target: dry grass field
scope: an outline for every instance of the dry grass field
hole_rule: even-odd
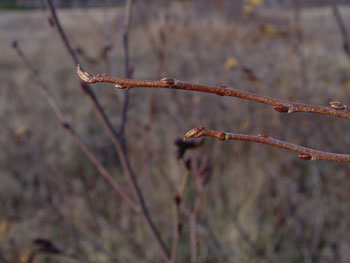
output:
[[[37,88],[36,83],[10,45],[16,39],[56,99],[69,120],[99,160],[126,189],[130,190],[116,153],[91,104],[81,91],[76,71],[55,30],[49,26],[47,10],[0,11],[0,262],[28,263],[53,262],[163,262],[161,254],[138,213],[134,212],[114,191],[60,126],[54,114]],[[195,200],[200,200],[197,222],[197,262],[350,262],[350,166],[346,163],[300,160],[295,153],[259,144],[235,141],[220,141],[205,137],[204,146],[186,153],[185,158],[192,158],[193,167],[205,166],[210,179],[200,191],[194,177],[190,176],[180,213],[182,225],[177,262],[191,262],[189,212]],[[224,1],[216,5],[184,2],[160,5],[155,1],[146,7],[140,2],[134,5],[130,35],[130,57],[135,79],[159,79],[167,76],[193,83],[212,85],[221,85],[283,99],[326,106],[331,101],[338,101],[350,106],[350,64],[342,48],[342,40],[330,7],[303,9],[301,15],[302,44],[296,40],[293,24],[293,10],[258,8],[252,17],[242,16]],[[201,126],[222,131],[250,134],[265,133],[282,140],[323,151],[349,153],[350,139],[350,122],[345,119],[306,113],[282,114],[265,105],[243,100],[200,93],[159,89],[131,89],[126,133],[128,153],[152,217],[168,247],[172,244],[173,230],[174,195],[179,192],[187,173],[183,161],[176,158],[174,140],[193,128]],[[93,73],[110,72],[123,77],[122,24],[124,8],[58,10],[59,18],[85,69]],[[93,88],[116,128],[121,116],[121,91],[108,84],[95,84]],[[33,259],[29,255],[37,248],[34,241],[39,238],[51,241],[62,253],[41,253]],[[340,6],[345,23],[350,31],[350,7]]]

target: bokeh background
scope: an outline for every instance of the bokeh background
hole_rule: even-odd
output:
[[[178,158],[174,141],[192,128],[201,126],[222,131],[249,134],[265,133],[278,139],[324,151],[348,153],[350,124],[346,119],[301,113],[283,114],[276,112],[269,106],[243,100],[193,92],[156,89],[131,89],[126,133],[128,153],[152,218],[170,249],[173,237],[174,195],[180,192],[184,178],[188,179],[179,216],[182,225],[177,262],[191,262],[190,215],[195,200],[200,200],[195,230],[197,235],[197,262],[350,262],[350,165],[345,163],[300,161],[295,153],[263,145],[206,138],[200,148],[185,152],[184,158]],[[91,103],[81,91],[76,71],[56,31],[49,24],[45,1],[23,1],[0,1],[0,262],[30,263],[43,262],[163,262],[162,255],[139,214],[132,210],[115,192],[61,127],[34,80],[11,46],[15,39],[56,99],[67,118],[101,162],[126,189],[130,190],[111,140],[101,124]],[[350,62],[343,48],[343,40],[328,1],[256,1],[203,0],[181,1],[139,1],[133,3],[130,33],[130,61],[135,79],[158,79],[167,76],[188,82],[211,85],[226,85],[233,88],[288,100],[327,106],[331,100],[350,105]],[[105,72],[118,76],[124,76],[123,27],[125,1],[54,1],[58,7],[58,16],[85,70],[95,73]],[[120,122],[122,103],[122,92],[107,84],[96,84],[92,87],[116,128]],[[350,7],[345,0],[336,2],[345,24],[350,31]],[[194,172],[189,173],[184,163],[191,159],[193,170],[205,171],[209,179],[202,184]],[[44,240],[61,253],[46,251],[38,253],[38,240]]]

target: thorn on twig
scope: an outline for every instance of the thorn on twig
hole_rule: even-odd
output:
[[[346,109],[346,106],[342,104],[339,102],[329,102],[330,107],[337,110],[342,110]]]
[[[289,112],[290,108],[288,106],[282,105],[277,105],[276,107],[275,105],[273,109],[279,112],[284,112],[282,113],[286,112]]]
[[[299,154],[298,157],[299,158],[303,160],[311,160],[312,159],[312,155],[308,154]]]

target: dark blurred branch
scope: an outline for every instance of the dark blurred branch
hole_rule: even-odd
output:
[[[307,66],[305,55],[303,51],[303,47],[304,41],[301,25],[301,4],[300,0],[293,0],[294,10],[294,20],[295,42],[295,48],[297,55],[299,59],[299,73],[301,77],[301,88],[306,89],[308,85]]]
[[[87,146],[75,131],[72,125],[67,122],[61,110],[58,106],[54,98],[46,86],[41,80],[38,73],[31,64],[25,55],[16,42],[14,42],[13,47],[16,51],[18,55],[25,64],[29,72],[31,72],[40,90],[52,109],[55,113],[61,125],[64,129],[74,140],[79,147],[85,154],[98,170],[106,179],[117,192],[133,207],[138,210],[138,207],[132,197],[116,182],[114,178],[102,165],[97,159],[93,153],[89,150]]]
[[[250,135],[238,134],[223,132],[216,131],[207,129],[203,127],[198,127],[200,128],[195,128],[186,133],[184,137],[185,140],[189,138],[197,138],[205,136],[212,137],[222,140],[238,140],[247,141],[264,144],[288,150],[300,153],[298,156],[300,159],[307,160],[321,160],[343,162],[350,162],[350,155],[344,154],[339,154],[319,151],[297,145],[275,139],[269,136],[264,134],[260,134],[256,136]]]
[[[349,60],[350,60],[350,41],[348,33],[344,22],[342,17],[340,13],[337,5],[336,0],[329,0],[329,2],[330,4],[335,18],[341,35],[343,40],[343,48]]]
[[[330,107],[297,103],[265,96],[243,91],[233,89],[223,86],[216,87],[196,84],[186,83],[170,78],[164,78],[160,80],[137,80],[112,77],[106,74],[101,74],[93,75],[87,72],[83,72],[80,66],[78,64],[77,71],[80,78],[87,83],[92,83],[103,82],[114,83],[116,88],[124,89],[129,88],[161,88],[196,91],[215,94],[221,96],[227,96],[240,98],[274,106],[274,110],[285,113],[305,112],[328,115],[350,119],[350,111],[348,107],[338,102],[329,102]]]
[[[132,70],[130,66],[129,45],[129,33],[131,24],[132,6],[132,0],[128,0],[126,1],[125,12],[125,18],[123,30],[123,38],[124,60],[124,74],[125,78],[131,78],[132,76]],[[124,90],[123,106],[121,116],[121,121],[119,129],[119,133],[122,138],[124,138],[124,131],[127,120],[127,114],[129,102],[129,93],[127,89],[125,92]]]
[[[182,198],[178,195],[175,195],[174,199],[174,203],[173,222],[173,234],[172,247],[170,261],[171,263],[175,263],[176,262],[177,254],[180,238],[182,224],[181,224],[179,216],[180,206],[182,202]]]
[[[154,238],[160,249],[165,259],[169,260],[170,255],[167,248],[149,214],[148,210],[146,206],[145,201],[140,188],[137,182],[136,177],[130,163],[125,147],[123,147],[123,141],[113,127],[109,119],[105,113],[96,96],[89,85],[81,81],[81,86],[86,95],[90,98],[104,126],[108,132],[114,144],[116,150],[120,159],[123,169],[128,178],[135,197],[140,205],[142,214],[146,224]],[[51,21],[56,27],[60,36],[66,47],[75,64],[79,63],[77,58],[63,30],[57,17],[55,8],[51,0],[46,0],[47,6],[49,7],[52,17],[53,21]]]

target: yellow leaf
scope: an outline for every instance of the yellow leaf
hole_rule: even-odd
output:
[[[19,259],[19,263],[28,263],[32,262],[34,254],[33,253],[33,252],[28,249],[23,249],[19,252],[18,259]]]
[[[252,15],[254,10],[254,7],[252,5],[248,4],[246,5],[244,5],[243,8],[243,12],[244,16],[247,16],[248,17]]]
[[[350,80],[344,80],[343,83],[343,87],[346,89],[350,89]]]
[[[260,33],[269,36],[284,36],[288,33],[287,32],[285,29],[269,24],[261,24],[259,28],[260,29]]]
[[[3,220],[1,221],[0,222],[0,236],[2,240],[3,238],[3,240],[7,238],[10,227],[10,222],[8,221]]]
[[[237,59],[236,59],[232,57],[230,58],[228,58],[224,65],[225,68],[227,69],[231,69],[237,66],[238,64],[238,63]]]
[[[256,7],[261,6],[264,2],[264,0],[246,0],[245,2],[254,7]]]
[[[29,129],[27,125],[25,124],[23,125],[22,125],[16,130],[15,135],[20,137],[21,136],[26,135],[24,134],[28,133]]]

